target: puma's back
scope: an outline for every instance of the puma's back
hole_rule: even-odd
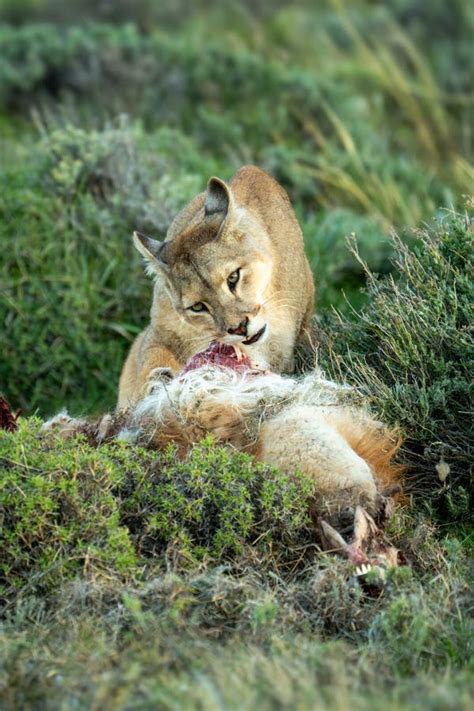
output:
[[[124,407],[143,396],[149,374],[155,367],[170,367],[174,373],[193,355],[212,341],[230,343],[245,351],[255,366],[280,372],[293,370],[294,346],[310,329],[314,292],[311,272],[304,252],[303,237],[287,195],[276,181],[259,168],[247,166],[240,169],[228,184],[217,178],[211,178],[206,191],[194,198],[175,218],[168,231],[165,241],[161,243],[135,233],[135,244],[145,257],[156,278],[150,325],[138,338],[131,350],[121,377],[119,407]]]

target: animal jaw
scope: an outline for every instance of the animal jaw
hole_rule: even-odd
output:
[[[344,556],[355,566],[355,574],[364,586],[378,588],[382,587],[385,580],[387,569],[398,566],[398,551],[389,541],[370,515],[361,506],[357,506],[354,515],[352,541],[346,541],[343,537],[332,525],[322,518],[315,517],[321,543],[324,550]]]
[[[212,342],[207,349],[194,355],[185,366],[179,375],[181,377],[191,371],[205,366],[210,365],[239,370],[251,369],[252,365],[249,357],[236,345],[232,345],[220,343]]]

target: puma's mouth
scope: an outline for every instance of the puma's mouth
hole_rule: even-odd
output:
[[[266,330],[266,324],[250,338],[241,342],[244,345],[251,345],[255,343],[260,340],[261,336],[262,337]]]

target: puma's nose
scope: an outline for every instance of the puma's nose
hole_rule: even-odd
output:
[[[228,333],[232,335],[241,335],[246,336],[247,334],[247,329],[249,321],[249,317],[245,317],[240,323],[237,328],[230,328],[228,329]]]

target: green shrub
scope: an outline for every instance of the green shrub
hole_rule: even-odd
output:
[[[211,173],[215,167],[215,161],[201,159],[194,144],[178,131],[163,128],[147,136],[138,122],[133,125],[127,115],[120,115],[117,120],[105,124],[102,129],[84,129],[69,123],[45,129],[39,155],[44,157],[40,179],[50,194],[59,196],[71,211],[63,216],[75,223],[83,219],[91,219],[90,213],[95,210],[95,220],[113,229],[151,231],[163,239],[172,220],[182,207],[203,188],[207,179],[206,173]],[[176,150],[182,155],[177,166],[172,156]]]
[[[249,456],[218,447],[210,440],[195,448],[190,457],[178,462],[172,448],[162,453],[151,453],[119,443],[93,449],[80,439],[65,441],[58,437],[44,439],[39,432],[40,422],[23,420],[17,434],[0,433],[0,506],[3,512],[2,531],[3,542],[0,558],[0,575],[3,592],[7,597],[25,590],[47,592],[55,589],[64,580],[79,573],[133,576],[138,570],[137,565],[160,560],[170,546],[183,561],[194,561],[211,557],[221,561],[243,551],[250,544],[263,554],[276,545],[275,559],[292,557],[292,545],[301,546],[311,532],[308,509],[311,486],[307,479],[296,474],[291,477],[254,462]]]
[[[2,352],[0,356],[0,388],[17,406],[30,413],[38,406],[42,412],[52,413],[65,405],[90,411],[113,407],[120,369],[132,338],[145,325],[151,302],[151,287],[131,239],[132,230],[137,229],[161,238],[178,210],[205,186],[207,178],[218,170],[214,161],[202,159],[192,142],[177,131],[164,128],[150,136],[123,118],[98,130],[87,131],[68,124],[44,130],[41,143],[14,149],[8,169],[0,177],[0,240],[4,246],[0,268],[0,322],[2,326]],[[176,163],[174,153],[177,148],[183,157]]]
[[[409,38],[386,16],[380,18],[376,36],[396,36],[388,51],[384,42],[373,45],[370,27],[364,34],[350,16],[338,14],[336,30],[324,23],[313,28],[316,37],[304,46],[315,46],[308,58],[301,58],[301,66],[289,66],[280,52],[258,53],[245,45],[226,42],[219,33],[203,38],[194,30],[176,35],[141,34],[133,24],[120,27],[96,24],[66,28],[60,35],[52,24],[0,29],[2,53],[0,105],[25,109],[59,100],[69,106],[69,113],[106,121],[120,112],[131,111],[151,128],[167,123],[191,135],[204,152],[236,163],[259,162],[284,183],[293,198],[309,205],[343,204],[360,212],[373,211],[386,225],[417,222],[432,213],[437,205],[455,201],[459,193],[467,190],[473,178],[464,154],[462,126],[467,122],[463,101],[454,111],[444,104],[429,65],[423,62]],[[326,71],[319,72],[322,61]],[[331,35],[341,35],[337,41]]]
[[[344,298],[353,306],[360,305],[366,300],[366,296],[361,288],[365,275],[363,267],[348,247],[348,238],[355,234],[360,253],[371,269],[379,274],[385,273],[389,267],[389,258],[392,252],[392,244],[383,224],[377,217],[357,214],[354,210],[338,208],[320,213],[311,213],[301,220],[304,228],[305,250],[313,272],[316,289],[316,312],[323,313],[332,307],[344,307]],[[345,291],[341,299],[341,289]]]
[[[42,440],[39,433],[40,421],[23,421],[18,433],[11,436],[0,431],[0,495],[2,514],[2,544],[0,556],[0,576],[2,597],[7,597],[23,592],[45,592],[58,587],[61,582],[82,571],[97,574],[108,570],[121,574],[133,573],[136,557],[128,531],[121,525],[119,502],[113,493],[134,461],[124,450],[109,451],[105,449],[95,451],[79,440],[72,443],[55,441],[54,446]]]
[[[435,226],[417,232],[418,245],[412,252],[399,240],[395,240],[397,278],[379,279],[368,273],[368,302],[353,321],[338,319],[332,323],[331,369],[368,393],[386,421],[401,425],[407,437],[405,455],[411,469],[408,482],[420,495],[440,495],[447,516],[462,518],[469,515],[472,493],[472,442],[469,412],[472,401],[472,371],[474,364],[471,330],[471,310],[474,294],[472,277],[474,266],[473,231],[467,217],[451,214]]]
[[[274,544],[288,547],[307,538],[310,528],[307,502],[311,493],[311,484],[308,479],[296,473],[290,476],[256,463],[250,456],[217,446],[211,438],[194,448],[191,458],[178,462],[172,449],[160,457],[155,466],[147,471],[137,471],[135,478],[128,481],[129,490],[124,491],[123,517],[131,532],[138,531],[140,551],[154,556],[167,544],[178,540],[184,555],[195,556],[211,555],[218,559],[224,558],[226,553],[242,552],[244,543],[255,541],[263,548]]]
[[[125,61],[139,61],[140,45],[140,36],[135,27],[130,25],[119,28],[111,28],[106,25],[92,24],[87,27],[73,27],[62,33],[49,24],[33,24],[14,29],[6,25],[0,25],[0,46],[2,50],[2,62],[0,66],[1,104],[9,106],[25,106],[25,101],[30,101],[34,93],[38,96],[56,95],[62,90],[87,91],[98,98],[97,91],[99,85],[104,91],[106,82],[104,74],[108,74],[109,82],[116,83],[123,75]]]

